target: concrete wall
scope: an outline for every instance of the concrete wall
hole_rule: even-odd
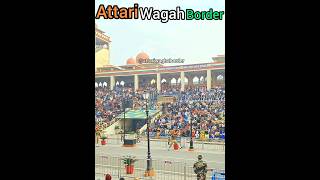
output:
[[[119,126],[121,129],[120,125],[120,121],[116,121],[118,122],[113,123],[111,126],[107,127],[104,133],[107,135],[112,135],[116,134],[115,129],[116,126]]]
[[[141,128],[140,128],[139,132],[141,135],[141,132],[146,131],[147,127],[147,124],[146,124]]]

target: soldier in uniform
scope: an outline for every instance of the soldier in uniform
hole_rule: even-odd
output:
[[[102,134],[101,127],[98,125],[96,125],[96,142],[97,146],[99,143],[99,139],[100,139]]]
[[[170,150],[170,148],[171,148],[173,144],[177,143],[177,139],[176,141],[177,135],[177,131],[175,130],[173,130],[171,136],[170,143],[169,141],[169,146],[168,150]]]
[[[194,163],[194,167],[193,165],[194,171],[197,175],[197,180],[205,180],[206,178],[207,169],[207,165],[202,159],[202,155],[198,155],[198,161]]]

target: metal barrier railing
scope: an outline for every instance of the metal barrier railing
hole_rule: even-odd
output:
[[[140,179],[146,179],[169,180],[192,180],[197,179],[193,169],[192,165],[188,164],[185,162],[181,162],[166,160],[155,160],[157,159],[152,160],[152,166],[155,172],[155,176],[151,177],[146,177],[144,176],[147,164],[145,159],[138,159],[134,164],[134,170],[132,174],[127,174],[124,165],[121,160],[121,157],[103,156],[96,156],[95,170],[96,178],[100,176],[100,180],[104,180],[103,179],[104,174],[110,174],[114,178],[118,178],[123,177],[126,179],[133,179],[137,177]],[[218,172],[222,170],[212,169],[209,162],[208,173],[207,171],[206,180],[211,180],[215,177],[215,180],[224,180],[224,176],[218,176]]]
[[[194,140],[197,141],[212,142],[224,142],[225,140],[225,138],[205,138],[205,140],[201,140],[201,138],[199,137],[194,137]],[[165,135],[161,135],[157,137],[157,133],[155,132],[150,132],[150,134],[149,134],[151,139],[167,139],[169,137],[171,136]],[[147,136],[143,134],[142,136],[146,137]],[[190,138],[190,136],[186,137],[184,138]],[[181,137],[176,137],[179,138]]]
[[[210,150],[224,151],[225,149],[225,143],[223,142],[211,142],[199,141],[195,141],[193,145],[195,149]],[[150,139],[151,146],[154,146],[162,148],[168,148],[168,141],[164,139]],[[123,143],[120,137],[118,138],[110,138],[110,136],[107,140],[107,144],[119,145]],[[143,138],[143,139],[140,138],[139,142],[136,143],[139,145],[147,146],[147,139]],[[189,148],[190,142],[189,144],[189,140],[187,140],[178,144],[185,148]]]

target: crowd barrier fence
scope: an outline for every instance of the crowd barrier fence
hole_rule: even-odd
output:
[[[122,162],[121,157],[103,156],[96,156],[95,163],[95,168],[96,180],[104,180],[104,174],[110,174],[113,179],[123,177],[127,180],[137,178],[142,179],[171,180],[193,180],[197,179],[197,177],[192,166],[193,165],[188,164],[184,162],[177,162],[177,161],[153,159],[152,162],[152,166],[155,172],[155,176],[145,177],[145,173],[147,164],[147,159],[138,159],[134,164],[134,169],[132,174],[127,174],[125,166]],[[208,171],[206,175],[206,180],[225,180],[225,175],[224,170],[212,168],[208,162]]]

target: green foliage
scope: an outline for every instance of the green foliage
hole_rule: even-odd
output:
[[[123,163],[126,165],[132,165],[138,160],[134,157],[136,156],[124,156],[122,159]]]
[[[106,138],[107,140],[107,137],[104,133],[101,137],[101,139],[105,140]]]

